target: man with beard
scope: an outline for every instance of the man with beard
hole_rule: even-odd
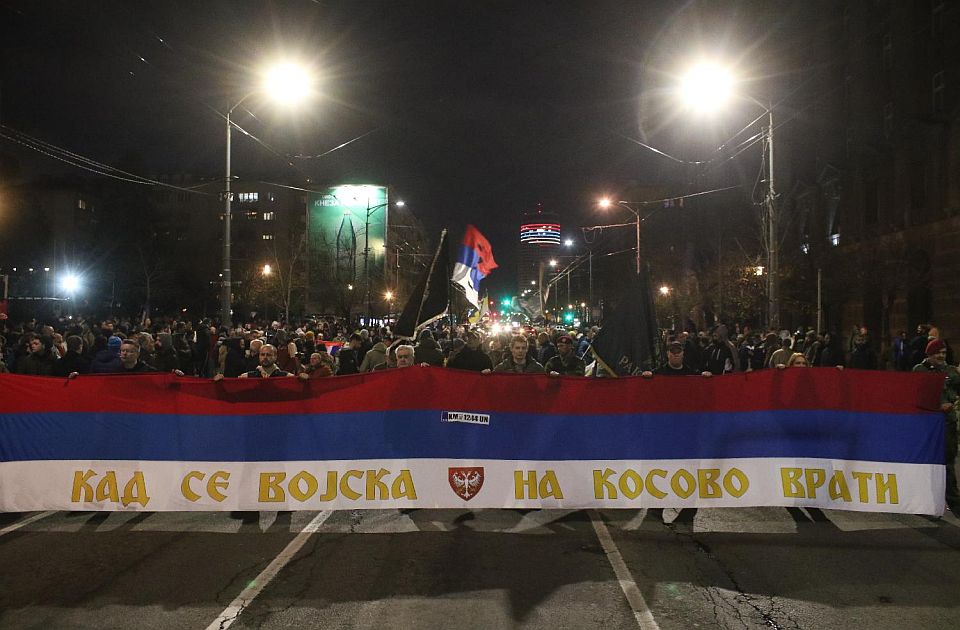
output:
[[[277,364],[277,350],[273,345],[267,344],[261,347],[259,351],[259,365],[253,370],[240,374],[239,378],[262,378],[285,377],[293,377],[294,375],[279,368]]]

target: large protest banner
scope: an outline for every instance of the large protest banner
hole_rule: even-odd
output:
[[[281,379],[208,381],[167,375],[80,377],[74,380],[0,375],[0,510],[290,510],[440,507],[449,508],[583,508],[805,506],[865,511],[941,514],[944,494],[943,417],[938,408],[942,379],[930,375],[826,369],[769,370],[719,377],[590,379],[477,373],[418,367],[318,380]]]

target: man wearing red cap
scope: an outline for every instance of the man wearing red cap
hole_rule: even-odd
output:
[[[946,504],[953,513],[960,514],[960,490],[957,483],[956,464],[958,449],[957,403],[960,398],[960,373],[957,368],[948,364],[946,360],[947,353],[946,344],[942,339],[937,338],[929,341],[926,347],[926,358],[914,367],[912,371],[923,372],[936,372],[944,374],[945,380],[943,391],[941,395],[941,409],[944,413],[945,429]]]

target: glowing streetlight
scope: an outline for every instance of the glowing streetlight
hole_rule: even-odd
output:
[[[387,290],[384,295],[385,299],[389,301],[393,299],[394,295],[394,292]]]
[[[312,81],[307,70],[301,66],[287,62],[283,62],[268,69],[263,73],[261,85],[255,90],[248,93],[227,110],[225,117],[226,131],[224,206],[223,271],[221,275],[221,322],[226,326],[232,321],[231,238],[232,195],[231,190],[231,138],[233,125],[231,118],[234,111],[251,96],[256,93],[263,93],[275,102],[293,104],[304,100],[312,91]]]
[[[660,294],[664,296],[665,296],[669,295],[671,290],[669,286],[665,285],[662,285],[659,289]]]
[[[530,284],[532,285],[536,285],[536,281],[535,280],[531,280]]]
[[[80,279],[75,273],[68,273],[60,280],[61,288],[67,293],[72,295],[78,291],[80,287]]]
[[[732,95],[734,82],[732,74],[725,68],[715,63],[701,62],[689,69],[682,79],[680,85],[680,95],[684,103],[688,108],[702,112],[715,111],[723,107]]]
[[[405,202],[402,200],[398,200],[395,205],[397,206],[395,207],[401,208],[405,206]]]
[[[735,96],[745,98],[764,109],[768,124],[762,133],[767,147],[764,153],[767,170],[767,191],[765,203],[767,211],[764,219],[767,245],[767,285],[768,327],[778,330],[780,317],[779,231],[779,219],[776,201],[777,197],[774,180],[774,125],[772,105],[765,105],[749,95],[739,93]],[[687,108],[701,112],[720,110],[734,94],[735,80],[727,66],[714,62],[702,62],[692,67],[684,76],[679,86],[679,92]]]
[[[270,264],[264,264],[262,268],[262,275],[264,276],[268,276],[272,275],[272,268]]]
[[[570,238],[566,239],[565,238],[564,244],[566,247],[570,247],[574,245],[574,243],[573,239],[568,239]]]
[[[602,198],[598,201],[599,208],[606,209],[608,208],[612,205],[612,201],[609,198],[606,197]]]
[[[347,287],[348,290],[352,291],[354,288],[355,287],[351,284],[348,284]]]
[[[271,67],[264,72],[263,90],[271,99],[283,103],[297,103],[305,99],[311,93],[313,81],[306,69],[298,64],[288,62],[284,62]]]
[[[551,259],[549,262],[549,266],[552,267],[556,267],[558,263],[559,262],[555,259]]]

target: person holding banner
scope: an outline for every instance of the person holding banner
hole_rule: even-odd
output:
[[[534,373],[544,373],[544,367],[538,362],[532,359],[528,355],[529,341],[522,335],[514,335],[510,344],[510,355],[508,356],[494,368],[493,372]],[[481,373],[490,373],[487,369]]]
[[[708,371],[699,372],[690,367],[684,360],[684,345],[679,341],[674,340],[667,344],[667,363],[652,371],[645,371],[640,375],[649,378],[655,375],[662,376],[691,376],[700,375],[706,377],[712,376],[712,372]]]
[[[960,397],[960,373],[957,368],[947,363],[947,348],[943,339],[932,339],[925,348],[926,358],[913,368],[913,372],[936,372],[944,375],[945,379],[941,397],[941,410],[944,414],[944,439],[946,475],[945,497],[948,508],[955,514],[960,514],[960,493],[956,472],[956,463],[958,452],[958,425],[957,404]]]
[[[260,362],[256,369],[241,374],[238,378],[262,378],[285,377],[293,377],[294,375],[279,368],[276,362],[277,358],[277,350],[273,345],[267,344],[262,346],[259,352],[259,356]],[[223,375],[218,375],[221,379]],[[215,380],[219,380],[215,376]]]
[[[586,366],[582,358],[577,356],[573,348],[573,339],[567,335],[562,335],[557,339],[556,348],[557,353],[548,360],[545,365],[545,369],[551,376],[585,376]]]
[[[121,342],[120,351],[120,368],[117,373],[132,373],[155,372],[157,370],[140,359],[141,347],[139,343],[133,339],[125,339]]]

